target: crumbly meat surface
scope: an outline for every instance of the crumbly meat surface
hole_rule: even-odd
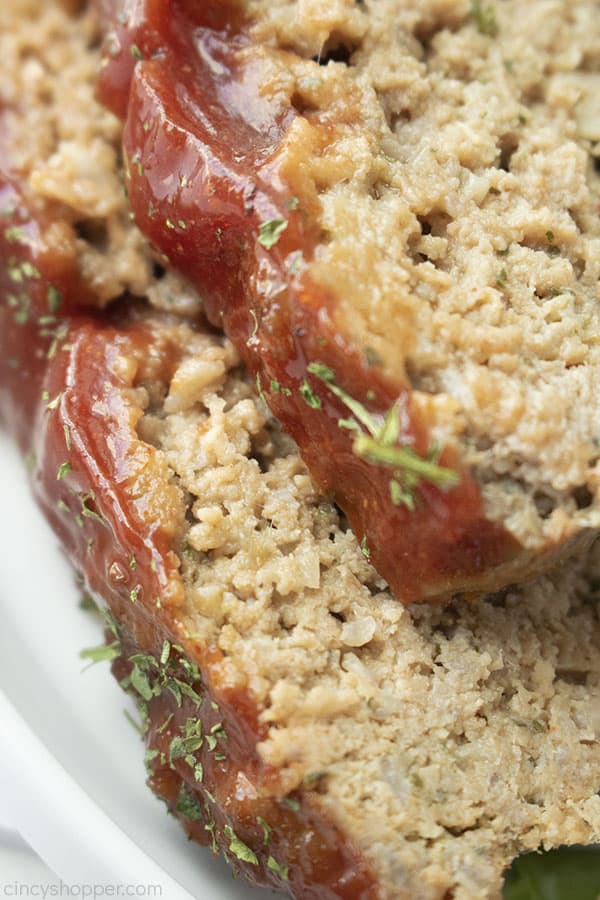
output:
[[[310,274],[337,295],[339,328],[379,354],[388,370],[407,378],[436,440],[457,446],[481,485],[488,517],[502,522],[529,549],[599,523],[597,422],[600,352],[597,339],[600,266],[600,20],[596,0],[544,0],[473,4],[463,0],[400,0],[313,2],[250,0],[247,5],[255,21],[253,36],[274,67],[269,87],[286,93],[300,113],[286,140],[289,178],[320,203],[324,236]]]
[[[185,628],[224,650],[230,680],[250,691],[270,729],[260,749],[263,760],[281,769],[289,787],[318,782],[321,806],[367,856],[380,878],[383,897],[428,900],[452,895],[458,900],[500,897],[504,867],[523,849],[600,839],[600,627],[597,598],[599,561],[597,549],[524,587],[488,597],[477,606],[456,602],[443,610],[400,607],[369,564],[336,508],[318,496],[293,444],[282,433],[255,392],[231,345],[213,332],[191,334],[182,325],[181,340],[188,350],[169,386],[146,386],[131,399],[145,412],[138,425],[141,438],[159,449],[168,468],[168,483],[185,502],[184,538],[178,546],[185,586]],[[92,87],[96,62],[92,27],[86,17],[72,20],[58,7],[11,1],[0,11],[0,93],[29,98],[10,126],[15,134],[40,135],[37,149],[27,157],[23,138],[22,170],[28,173],[31,192],[61,205],[75,252],[94,269],[100,303],[128,288],[175,309],[196,309],[197,301],[184,285],[168,278],[151,281],[152,257],[127,217],[125,200],[120,191],[116,123],[93,104]],[[461,3],[404,4],[407,22],[425,36],[433,21],[462,22],[468,11]],[[364,11],[338,2],[330,5],[333,26],[323,35],[364,35]],[[289,17],[295,4],[271,3],[267,28],[290,29],[300,47],[301,24]],[[431,46],[453,58],[448,43],[483,40],[472,22],[457,31],[430,36]],[[570,6],[581,20],[580,57],[593,66],[594,23],[586,19],[591,3]],[[81,99],[75,136],[60,104],[75,83]],[[508,272],[512,253],[540,254],[546,275],[559,263],[542,248],[513,248],[499,259]],[[529,39],[515,44],[525,57],[544,37],[531,25]],[[464,266],[497,259],[483,248],[463,259]],[[566,47],[562,55],[554,44],[554,65],[576,66]],[[511,27],[509,0],[497,8],[501,27]],[[83,167],[60,179],[56,173],[76,157]],[[96,153],[92,179],[84,172],[87,146]],[[539,220],[516,191],[513,207]],[[392,86],[410,75],[400,69],[386,72]],[[306,54],[316,52],[311,29],[301,46]],[[419,54],[407,53],[406,65],[420,71]],[[338,64],[322,67],[326,79],[336,79]],[[492,166],[488,177],[506,179],[511,174]],[[26,81],[21,73],[27,59],[36,76]],[[577,179],[577,169],[562,165],[559,172]],[[554,392],[554,403],[566,395],[567,384]],[[439,271],[431,262],[418,261],[417,268]],[[564,4],[543,3],[546,15]],[[102,205],[114,187],[114,206]],[[566,127],[558,106],[556,128]],[[334,190],[323,208],[335,208]],[[554,235],[569,236],[553,221]],[[354,190],[352,180],[338,190]]]
[[[445,610],[403,607],[394,600],[360,551],[337,511],[317,495],[296,451],[281,434],[239,369],[228,367],[232,349],[214,344],[181,364],[161,413],[148,413],[141,423],[141,435],[163,451],[188,500],[189,526],[181,552],[189,630],[225,651],[228,680],[248,689],[257,700],[271,729],[260,749],[264,761],[283,770],[289,790],[319,780],[322,806],[358,842],[381,879],[384,897],[441,898],[449,892],[458,900],[500,896],[504,869],[518,852],[568,842],[593,842],[600,835],[600,664],[600,625],[595,587],[597,552],[525,587],[472,604],[456,602]]]

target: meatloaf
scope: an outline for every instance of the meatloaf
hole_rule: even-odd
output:
[[[592,843],[600,838],[600,625],[598,605],[600,550],[595,546],[528,584],[488,595],[475,605],[457,597],[444,608],[400,605],[358,544],[342,511],[317,489],[293,440],[281,429],[232,343],[206,321],[199,296],[158,259],[131,220],[122,186],[119,123],[93,99],[99,39],[95,18],[56,1],[6,0],[0,11],[0,95],[2,99],[0,216],[0,412],[26,453],[36,497],[106,615],[106,644],[85,656],[113,661],[114,674],[138,700],[144,722],[149,782],[193,838],[221,853],[252,882],[266,883],[293,897],[399,900],[481,900],[500,897],[505,869],[521,851],[567,843]]]
[[[208,318],[231,337],[272,410],[295,440],[318,488],[336,502],[399,600],[439,599],[502,589],[589,545],[598,531],[598,341],[600,180],[595,162],[600,137],[599,76],[600,19],[596,0],[485,0],[206,0],[202,3],[137,0],[116,16],[114,1],[101,4],[106,33],[99,97],[125,121],[124,143],[128,194],[136,221],[170,265],[190,278],[202,294]]]

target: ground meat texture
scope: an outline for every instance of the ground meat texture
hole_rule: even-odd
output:
[[[156,4],[143,3],[109,35],[100,95],[116,112],[125,115],[130,198],[138,223],[171,262],[200,286],[209,316],[233,338],[272,409],[295,439],[318,486],[335,497],[373,562],[402,601],[501,589],[590,544],[598,529],[596,420],[599,182],[594,160],[598,137],[596,76],[599,23],[594,2],[479,5],[464,2],[256,3],[175,5],[167,22]],[[175,80],[169,53],[188,62]],[[390,408],[398,418],[394,428],[382,427]]]
[[[294,443],[274,419],[232,343],[203,320],[195,292],[163,271],[128,216],[125,195],[116,193],[113,209],[94,207],[94,227],[61,242],[51,236],[78,224],[71,183],[50,197],[30,173],[47,167],[69,122],[60,100],[78,79],[81,142],[99,146],[93,181],[82,182],[79,202],[88,208],[120,177],[118,125],[93,104],[92,87],[98,56],[95,25],[88,16],[73,18],[63,5],[12,0],[1,8],[0,92],[5,101],[26,89],[24,67],[35,60],[38,86],[27,107],[6,101],[0,132],[3,140],[0,233],[0,411],[27,451],[38,499],[90,588],[113,611],[107,640],[118,652],[114,673],[138,698],[146,721],[150,783],[195,838],[222,850],[250,880],[264,882],[293,897],[379,897],[385,900],[500,900],[504,870],[520,851],[600,840],[600,643],[598,546],[525,585],[488,595],[477,605],[456,598],[444,608],[400,605],[355,539],[341,510],[319,492]],[[112,280],[80,266],[81,255],[103,250],[99,236],[115,216],[133,248],[110,303],[101,285]],[[35,116],[53,121],[31,161],[9,154],[36,136]],[[420,41],[453,6],[421,4]],[[301,27],[287,3],[272,4],[270,28]],[[459,21],[448,18],[449,38],[460,34]],[[595,65],[591,37],[584,66]],[[329,5],[341,28],[343,6]],[[358,5],[346,27],[364,16]],[[529,47],[541,41],[530,26]],[[132,289],[141,270],[147,282]],[[591,27],[579,36],[584,49]]]

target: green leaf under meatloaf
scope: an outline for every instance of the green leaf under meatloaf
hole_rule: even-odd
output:
[[[522,856],[515,861],[507,877],[504,893],[504,900],[598,900],[600,896],[600,846],[596,848],[561,848],[552,852],[537,854],[533,853]]]

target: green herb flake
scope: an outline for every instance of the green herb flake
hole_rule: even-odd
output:
[[[395,479],[391,479],[389,485],[390,491],[390,495],[393,505],[398,506],[404,506],[412,512],[416,509],[414,494],[410,490],[406,489]]]
[[[265,396],[262,386],[262,381],[260,373],[257,373],[256,378],[256,389],[259,396],[263,402],[267,402]]]
[[[216,825],[213,819],[209,823],[205,824],[204,829],[210,834],[211,840],[211,847],[214,854],[218,854],[219,850],[215,832]],[[205,807],[207,811],[208,814],[208,807]]]
[[[190,699],[197,705],[201,704],[202,699],[198,693],[187,683],[178,679],[175,679],[177,685],[182,693]]]
[[[301,807],[300,802],[293,798],[287,798],[282,799],[281,803],[286,807],[295,812],[299,812]]]
[[[131,672],[131,685],[144,700],[149,701],[154,695],[154,691],[151,686],[147,674],[135,663]]]
[[[471,16],[474,20],[478,30],[482,34],[491,37],[495,37],[499,34],[499,29],[494,6],[489,3],[484,3],[483,0],[472,0],[471,5]]]
[[[502,288],[505,286],[508,278],[507,272],[505,268],[502,268],[498,274],[496,279],[496,283],[497,287]]]
[[[81,659],[88,660],[93,664],[105,661],[110,661],[116,658],[120,655],[120,643],[116,641],[110,644],[104,644],[94,647],[82,649],[79,655]]]
[[[17,226],[8,226],[4,231],[5,238],[7,242],[26,243],[26,236],[23,227]]]
[[[71,451],[72,447],[70,429],[67,423],[63,424],[63,429],[66,447],[69,452]]]
[[[367,561],[370,562],[371,556],[371,552],[368,546],[367,540],[367,536],[364,534],[360,545],[362,554]]]
[[[191,734],[186,737],[178,736],[174,737],[170,744],[169,757],[171,762],[187,757],[197,752],[203,746],[203,737],[199,734]],[[196,762],[192,756],[192,766]]]
[[[163,644],[160,660],[160,663],[163,667],[167,663],[171,650],[171,646],[169,641],[165,640]]]
[[[225,825],[224,833],[229,842],[229,849],[236,857],[240,861],[254,865],[258,865],[258,859],[255,853],[245,844],[239,839],[233,830],[230,825]]]
[[[132,588],[129,594],[129,598],[132,603],[136,603],[138,601],[141,589],[141,585],[137,585],[133,588]]]
[[[284,396],[291,396],[292,392],[290,388],[281,385],[279,381],[275,379],[271,379],[271,393],[280,393]]]
[[[159,751],[154,748],[147,748],[145,754],[144,758],[144,762],[147,768],[149,767],[150,763],[156,759],[159,755]]]
[[[553,231],[549,230],[548,230],[545,235],[548,241],[551,245],[554,241],[554,235]]]
[[[156,729],[156,733],[161,734],[167,729],[170,723],[173,718],[173,713],[170,713],[160,727]]]
[[[104,524],[104,520],[102,516],[88,505],[91,502],[95,502],[95,495],[93,491],[89,494],[80,496],[81,509],[80,514],[83,518],[90,518],[95,520]]]
[[[47,409],[51,411],[55,411],[58,407],[63,393],[61,390],[51,401],[47,403]],[[48,399],[48,395],[45,391],[46,396],[42,399]]]
[[[137,60],[143,60],[144,56],[137,44],[132,44],[130,50],[132,56]]]
[[[135,555],[131,553],[129,561],[129,566],[130,570],[135,571],[136,567],[137,567],[137,563]]]
[[[362,434],[355,438],[353,448],[356,454],[374,463],[399,469],[425,480],[442,489],[448,489],[457,485],[460,479],[458,474],[454,471],[440,466],[419,456],[412,448],[407,446],[401,447],[384,446],[378,441],[366,435]]]
[[[39,271],[33,264],[28,261],[24,261],[21,266],[21,270],[25,278],[38,279],[42,276]]]
[[[271,842],[272,832],[270,827],[263,817],[257,816],[256,820],[258,824],[259,824],[263,831],[263,842],[266,846]]]
[[[201,820],[203,815],[202,809],[198,801],[185,783],[182,783],[175,807],[176,811],[184,816],[192,822],[197,822]]]
[[[267,862],[267,866],[269,870],[270,870],[286,881],[290,879],[288,875],[289,870],[288,866],[279,864],[274,858],[273,856],[269,856]]]
[[[71,470],[71,465],[68,461],[61,463],[58,468],[56,480],[62,480]]]
[[[300,393],[306,404],[313,409],[321,409],[322,405],[321,398],[315,393],[306,378],[300,386]]]
[[[268,250],[277,244],[281,236],[288,226],[287,221],[282,219],[272,219],[262,223],[259,228],[259,233],[258,242]]]
[[[99,612],[97,605],[89,594],[83,594],[80,599],[78,606],[83,611],[98,614]]]

